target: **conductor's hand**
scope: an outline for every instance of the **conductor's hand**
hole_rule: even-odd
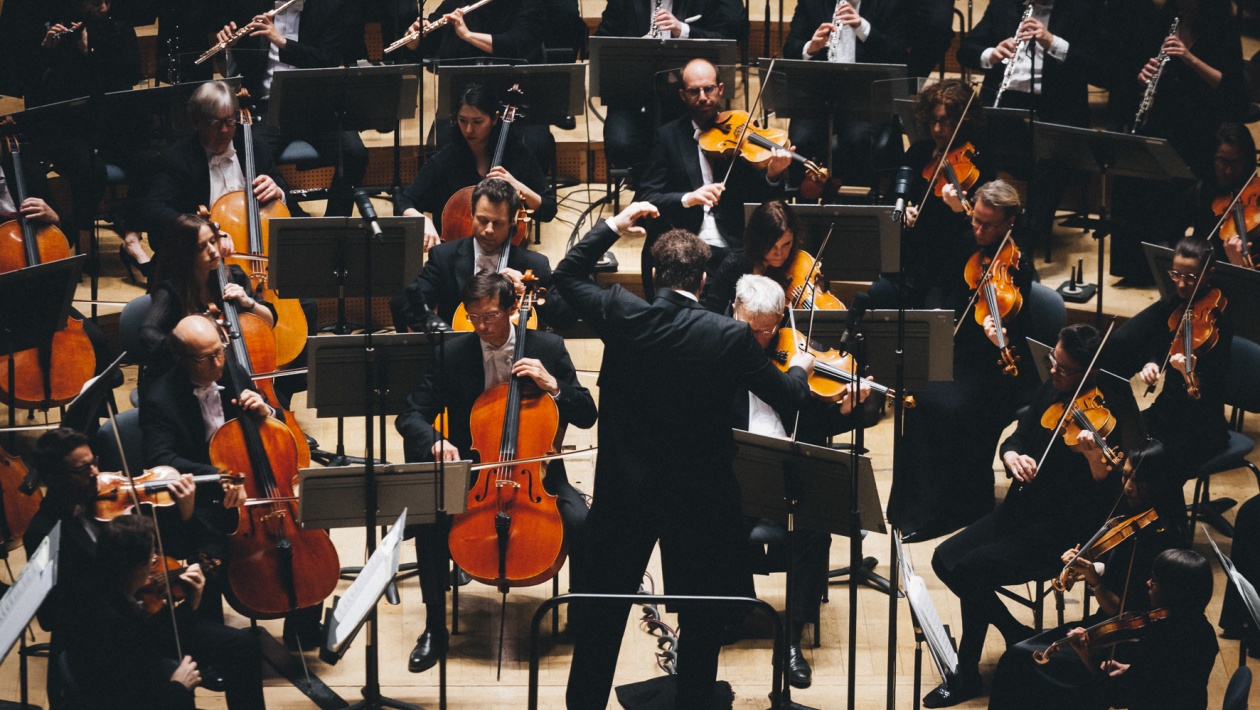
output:
[[[178,683],[191,693],[201,682],[201,677],[196,664],[192,657],[185,655],[179,665],[170,678],[171,681]]]
[[[1155,362],[1148,362],[1140,371],[1139,376],[1143,383],[1149,386],[1153,386],[1158,382],[1160,375],[1160,368]]]
[[[433,444],[431,448],[431,453],[436,461],[456,462],[460,460],[459,450],[447,440],[443,439]]]
[[[254,181],[254,194],[259,203],[264,205],[272,202],[282,197],[283,193],[281,189],[271,176],[265,175],[258,175]]]
[[[512,365],[511,375],[522,377],[530,377],[541,390],[554,397],[558,396],[560,392],[558,381],[545,368],[539,360],[531,358],[523,358]]]
[[[241,396],[236,400],[232,402],[245,411],[260,416],[272,416],[275,412],[267,403],[262,395],[257,392],[247,389],[242,391]]]
[[[610,226],[621,236],[646,236],[646,229],[635,224],[638,220],[645,217],[659,218],[659,211],[651,202],[640,201],[631,203],[620,213],[609,221]]]
[[[699,206],[705,206],[712,207],[717,205],[725,188],[721,183],[709,183],[692,192],[685,193],[681,200],[683,208],[689,208]]]
[[[1037,473],[1037,462],[1029,456],[1010,451],[1003,455],[1003,463],[1015,479],[1021,482],[1027,483],[1033,481]]]
[[[1018,44],[1014,38],[1008,37],[993,48],[994,50],[990,56],[990,62],[994,65],[1007,60],[1013,57]]]
[[[789,367],[799,367],[805,370],[807,376],[812,376],[814,372],[815,361],[815,357],[811,354],[807,352],[797,352],[792,358],[789,363]]]

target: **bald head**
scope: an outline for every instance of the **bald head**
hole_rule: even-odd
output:
[[[219,326],[209,318],[201,315],[192,315],[181,319],[170,334],[170,348],[175,357],[193,382],[200,386],[208,385],[217,381],[222,375],[224,364],[224,348]]]
[[[720,109],[724,87],[718,80],[717,70],[712,63],[704,59],[693,59],[684,67],[682,75],[683,88],[679,90],[680,96],[686,107],[690,118],[703,127],[712,122]]]

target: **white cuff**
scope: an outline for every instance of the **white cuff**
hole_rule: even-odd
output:
[[[990,47],[983,51],[980,57],[980,62],[981,68],[987,70],[992,68],[993,64],[991,58],[996,48]]]
[[[1055,35],[1046,54],[1057,61],[1061,62],[1065,61],[1069,50],[1069,42],[1065,39],[1058,35]]]
[[[871,31],[871,23],[863,17],[859,26],[855,28],[855,35],[858,40],[864,42],[868,37]]]
[[[690,34],[690,25],[687,23],[681,23],[682,28],[680,31],[679,38],[689,38]]]

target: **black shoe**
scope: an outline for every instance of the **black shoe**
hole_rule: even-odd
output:
[[[418,637],[417,642],[409,657],[408,670],[413,673],[420,673],[428,670],[437,664],[440,658],[444,656],[448,649],[448,631],[442,626],[437,633],[426,627],[425,631]]]
[[[212,692],[220,693],[225,691],[226,687],[226,682],[222,675],[212,666],[205,665],[199,667],[201,677],[200,686]]]
[[[951,707],[957,705],[980,695],[983,690],[983,681],[977,673],[969,675],[947,675],[944,682],[923,698],[923,708],[938,708]]]
[[[119,248],[119,257],[122,264],[126,270],[129,277],[136,286],[147,287],[147,280],[152,272],[152,261],[143,264],[139,263],[133,255],[127,250],[125,244]],[[146,279],[143,281],[137,280],[133,269],[138,271]]]
[[[810,687],[812,680],[812,670],[808,662],[802,654],[799,642],[788,645],[787,666],[789,683],[793,688],[804,689]]]

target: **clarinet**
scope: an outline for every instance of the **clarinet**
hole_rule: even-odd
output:
[[[655,19],[656,16],[662,8],[662,0],[655,0],[652,15],[652,21],[649,32],[649,37],[656,39],[662,38],[663,32],[657,25]]]
[[[1157,90],[1157,86],[1165,66],[1170,58],[1162,48],[1157,58],[1158,65],[1152,77],[1147,83],[1144,94],[1134,120],[1131,133],[1136,134],[1145,124],[1148,113],[1153,104]],[[1167,37],[1172,37],[1176,35],[1180,17],[1175,17],[1172,22],[1170,30]]]
[[[1002,96],[1012,81],[1017,58],[1028,51],[1031,38],[1018,41],[1013,57],[1005,60],[1006,66],[1001,84],[997,92],[993,108],[999,107]],[[1017,26],[1017,32],[1019,27],[1023,22],[1031,17],[1033,10],[1033,0],[1028,0],[1025,10]]]
[[[853,28],[846,25],[840,25],[836,20],[843,4],[847,4],[847,0],[838,0],[833,13],[832,23],[837,25],[828,38],[828,62],[838,63],[844,46],[853,44],[855,40]]]

